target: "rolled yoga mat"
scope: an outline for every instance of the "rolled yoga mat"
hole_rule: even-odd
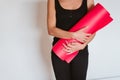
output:
[[[68,31],[73,32],[74,32],[81,29],[82,28],[88,26],[88,28],[84,31],[87,33],[93,34],[94,33],[106,26],[108,24],[113,20],[110,16],[109,12],[99,3],[97,3],[85,16],[81,19]],[[64,49],[63,42],[64,44],[67,40],[68,43],[73,41],[77,41],[76,40],[70,39],[60,39],[53,47],[52,49],[57,56],[62,60],[64,61],[64,60],[68,63],[70,63],[78,53],[78,51],[74,52],[73,53],[68,55],[68,53],[64,51]]]

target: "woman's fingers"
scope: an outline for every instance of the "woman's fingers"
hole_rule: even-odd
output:
[[[88,27],[89,26],[86,26],[80,29],[81,31],[85,31]]]
[[[65,43],[63,43],[64,49],[64,51],[68,53],[68,54],[72,53],[72,49],[73,47],[72,42],[65,41]]]
[[[88,40],[91,35],[92,34],[86,34],[86,37],[85,35],[81,41],[83,43],[84,43]]]
[[[69,47],[65,44],[63,42],[63,45],[66,50],[70,49],[70,47]]]
[[[68,55],[76,51],[83,49],[83,46],[81,45],[84,45],[78,42],[73,41],[75,42],[69,42],[67,41],[63,44],[64,48],[63,50],[68,53]],[[86,42],[86,40],[83,41]]]
[[[92,34],[86,33],[86,37],[90,37],[91,35]]]
[[[71,48],[69,47],[65,44],[63,44],[64,48],[63,50],[69,54],[72,53]]]

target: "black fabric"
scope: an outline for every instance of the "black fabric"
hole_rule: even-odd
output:
[[[88,64],[88,46],[86,46],[85,49],[79,51],[78,55],[72,60],[69,64],[64,61],[63,61],[56,56],[52,50],[51,53],[52,63],[56,79],[57,80],[86,80],[86,76]],[[87,0],[83,0],[82,3],[82,4],[78,9],[72,10],[64,9],[60,4],[58,0],[55,0],[56,17],[56,27],[57,27],[64,30],[68,31],[72,26],[78,22],[78,20],[82,18],[87,12]],[[54,45],[59,39],[60,38],[54,37],[53,44]]]
[[[87,46],[85,49],[79,52],[79,53],[69,64],[64,61],[63,61],[59,58],[58,58],[52,50],[51,54],[52,53],[51,55],[52,59],[52,63],[56,79],[57,80],[86,80],[87,71],[88,65],[88,51]]]

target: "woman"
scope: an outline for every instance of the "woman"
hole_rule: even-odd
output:
[[[84,44],[76,43],[78,42],[73,42],[69,43],[67,42],[64,44],[62,45],[65,47],[65,51],[69,53],[67,54],[72,54],[72,52],[80,50],[78,54],[69,64],[64,61],[63,61],[55,55],[53,51],[51,51],[52,63],[56,79],[57,80],[86,80],[87,69],[88,65],[88,43],[94,38],[95,34],[90,34],[84,33],[84,31],[87,27],[81,29],[75,32],[70,32],[68,31],[73,25],[77,23],[77,21],[83,17],[87,12],[89,10],[94,6],[94,1],[92,0],[48,0],[48,12],[47,19],[48,31],[49,35],[50,35],[54,36],[53,45],[60,39],[58,38],[71,39],[75,39],[83,43]]]

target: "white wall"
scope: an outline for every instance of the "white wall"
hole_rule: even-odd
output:
[[[111,77],[115,79],[112,80],[119,80],[120,80],[120,63],[119,65],[120,57],[119,59],[120,55],[120,41],[119,43],[120,39],[119,35],[120,33],[120,29],[119,27],[120,23],[118,22],[120,18],[119,13],[120,15],[120,11],[118,9],[120,1],[118,0],[119,1],[109,0],[110,1],[106,0],[95,0],[95,3],[99,2],[104,5],[104,6],[111,14],[111,15],[113,18],[114,19],[112,23],[111,23],[105,28],[98,32],[94,40],[91,42],[89,48],[90,46],[90,60],[89,65],[88,78],[92,79],[97,78],[97,80],[100,78],[109,78],[106,80],[110,80]],[[115,76],[117,78],[114,78]],[[118,78],[119,76],[119,79]]]
[[[21,0],[6,1],[2,0],[1,2],[0,0],[0,80],[50,80],[48,79],[53,80],[51,76],[52,76],[52,71],[50,59],[50,42],[51,42],[48,35],[47,36],[46,21],[46,2],[44,1],[38,1],[30,0],[32,1],[26,0],[27,1]]]
[[[0,80],[54,80],[54,77],[50,59],[51,39],[51,37],[47,35],[46,20],[46,0],[0,0]],[[120,36],[119,38],[120,31],[119,27],[120,23],[118,21],[120,12],[118,7],[119,7],[120,0],[116,1],[110,0],[109,1],[105,0],[95,0],[96,3],[99,2],[103,4],[109,11],[114,19],[115,20],[111,23],[105,28],[98,32],[94,40],[90,43],[89,48],[90,55],[89,59],[89,63],[88,76],[87,75],[88,80],[120,80],[120,66],[119,62],[120,50],[119,51],[120,43]]]

